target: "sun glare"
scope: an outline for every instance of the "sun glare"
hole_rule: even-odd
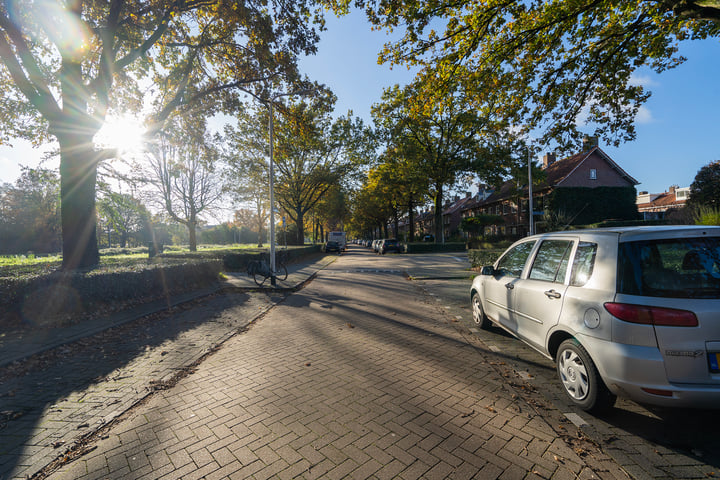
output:
[[[95,144],[100,147],[117,149],[122,153],[138,153],[142,151],[144,147],[143,135],[145,130],[139,120],[130,116],[123,116],[121,117],[108,118],[103,126],[94,137]]]

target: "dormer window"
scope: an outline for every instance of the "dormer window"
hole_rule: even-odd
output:
[[[590,169],[590,173],[589,178],[592,180],[596,180],[597,178],[597,173],[596,169]]]

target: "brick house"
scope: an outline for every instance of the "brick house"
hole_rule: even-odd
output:
[[[543,158],[543,168],[546,178],[539,184],[533,185],[533,209],[536,231],[543,231],[550,227],[543,218],[545,213],[554,213],[564,224],[585,224],[613,218],[624,219],[637,218],[635,185],[639,183],[598,147],[596,138],[585,138],[583,144],[583,151],[567,158],[557,161],[554,154],[548,153]],[[517,237],[527,235],[529,228],[527,185],[518,186],[509,180],[484,201],[472,207],[472,215],[483,214],[500,216],[504,222],[500,225],[487,227],[485,234]]]
[[[655,194],[651,194],[645,191],[638,194],[636,202],[638,211],[644,220],[659,220],[663,219],[670,213],[684,207],[689,199],[690,193],[690,187],[679,188],[675,184],[666,192]]]

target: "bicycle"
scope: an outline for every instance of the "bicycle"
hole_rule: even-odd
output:
[[[248,262],[247,272],[248,276],[252,276],[255,282],[258,286],[262,286],[267,279],[273,276],[271,270],[269,263],[265,260],[265,256],[260,260],[256,260]],[[288,276],[288,271],[285,262],[286,254],[276,255],[275,276],[276,280],[285,281]]]

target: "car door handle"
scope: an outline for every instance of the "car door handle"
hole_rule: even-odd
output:
[[[514,289],[514,284],[510,282],[505,284],[505,287],[510,290],[513,289]]]
[[[545,294],[548,298],[560,298],[561,296],[561,294],[553,289],[544,292]]]

